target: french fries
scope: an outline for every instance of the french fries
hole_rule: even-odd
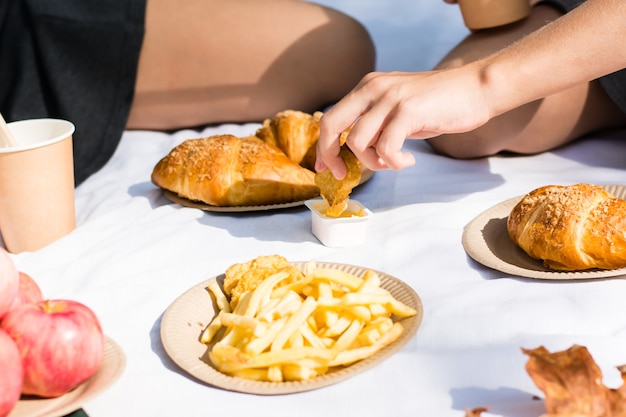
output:
[[[209,285],[208,290],[220,310],[202,333],[200,341],[209,346],[209,359],[218,370],[229,375],[256,380],[278,382],[294,380],[306,380],[324,374],[334,367],[345,366],[369,357],[399,338],[404,329],[401,323],[392,319],[392,315],[402,318],[416,315],[417,311],[394,298],[389,292],[380,286],[380,277],[369,269],[362,278],[340,270],[316,267],[314,262],[309,262],[300,276],[281,270],[259,282],[251,289],[242,293],[234,306],[218,285]]]

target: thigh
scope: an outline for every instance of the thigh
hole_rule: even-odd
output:
[[[598,81],[582,84],[556,94],[520,107],[493,119],[485,125],[471,132],[454,135],[444,135],[428,141],[438,151],[447,155],[460,158],[470,158],[492,155],[501,151],[509,151],[519,153],[534,153],[546,151],[562,145],[593,131],[623,126],[625,122],[624,114],[610,99]],[[442,68],[459,65],[475,60],[506,46],[530,32],[538,29],[561,15],[560,10],[544,5],[534,7],[530,17],[523,22],[490,31],[472,34],[446,56],[439,66]]]
[[[373,70],[375,57],[373,45],[367,31],[352,18],[320,6],[296,0],[149,0],[147,9],[146,30],[136,83],[135,97],[129,121],[129,128],[174,128],[229,121],[257,121],[288,108],[313,111],[338,99],[355,85],[365,73]]]

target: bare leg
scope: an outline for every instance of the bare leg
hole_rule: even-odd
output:
[[[147,8],[145,39],[140,58],[134,100],[127,127],[131,129],[171,129],[227,122],[259,121],[282,110],[291,109],[312,112],[341,98],[368,72],[374,69],[375,51],[369,35],[361,25],[347,16],[311,3],[295,0],[149,0]]]
[[[458,158],[471,158],[492,155],[502,151],[508,151],[525,154],[542,152],[562,145],[593,131],[624,126],[624,115],[609,99],[596,81],[569,89],[560,93],[526,105],[495,118],[482,127],[468,133],[442,136],[428,140],[434,149],[443,154]],[[454,67],[477,59],[502,48],[560,16],[560,12],[548,6],[540,5],[534,7],[530,17],[524,21],[506,27],[475,33],[469,36],[443,59],[438,68]]]

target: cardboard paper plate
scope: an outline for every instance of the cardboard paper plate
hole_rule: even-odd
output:
[[[125,366],[125,357],[123,351],[114,341],[107,337],[105,340],[105,346],[103,362],[95,375],[72,391],[59,397],[51,398],[22,397],[8,417],[59,417],[70,413],[82,407],[85,402],[110,386],[121,374]]]
[[[412,338],[421,323],[423,312],[421,300],[412,288],[398,279],[377,271],[381,279],[381,286],[389,291],[396,299],[418,311],[417,315],[400,320],[404,328],[402,335],[397,340],[370,357],[346,367],[342,367],[306,381],[273,382],[257,381],[234,377],[221,373],[213,367],[208,358],[206,345],[200,343],[199,338],[204,329],[216,314],[211,296],[206,288],[213,279],[221,283],[224,275],[213,277],[194,286],[177,298],[168,308],[164,314],[161,324],[161,337],[165,350],[174,362],[189,374],[198,380],[213,386],[228,390],[252,394],[267,395],[286,394],[307,391],[327,386],[339,382],[375,366],[396,352]],[[316,266],[323,268],[335,268],[360,276],[368,269],[351,265],[317,262]],[[306,263],[293,263],[302,268]]]
[[[626,268],[607,270],[569,271],[555,271],[544,267],[542,261],[534,259],[529,256],[510,239],[507,230],[507,220],[511,210],[524,196],[519,196],[505,201],[483,212],[470,222],[464,230],[462,237],[462,243],[468,255],[476,261],[490,268],[512,275],[530,278],[552,280],[578,280],[616,277],[626,274]],[[618,185],[602,186],[618,198],[626,198],[626,187]]]

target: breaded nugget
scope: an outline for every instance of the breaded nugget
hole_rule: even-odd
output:
[[[291,277],[285,280],[278,285],[281,286],[303,277],[302,273],[297,267],[293,266],[283,257],[279,255],[271,255],[267,256],[260,256],[248,262],[233,264],[226,270],[223,288],[226,295],[230,297],[231,306],[236,305],[240,297],[244,292],[253,290],[264,280],[270,276],[280,271],[286,270],[290,273]]]
[[[341,180],[337,180],[328,169],[324,171],[316,173],[314,180],[320,191],[322,197],[327,202],[329,206],[325,214],[329,217],[338,217],[347,209],[349,196],[353,188],[359,184],[361,179],[361,163],[347,146],[343,145],[339,155],[343,160],[347,168],[346,176]]]

